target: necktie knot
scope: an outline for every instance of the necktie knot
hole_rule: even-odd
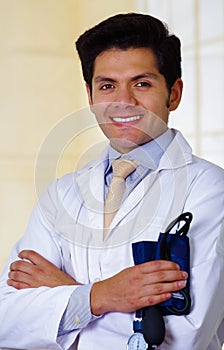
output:
[[[120,158],[113,161],[112,166],[114,177],[120,177],[124,179],[126,179],[137,167],[139,165],[137,161],[133,161],[126,159]]]

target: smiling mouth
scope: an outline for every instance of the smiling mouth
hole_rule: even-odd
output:
[[[137,115],[136,116],[126,117],[111,117],[111,118],[114,122],[121,123],[128,123],[136,121],[141,119],[144,116]]]

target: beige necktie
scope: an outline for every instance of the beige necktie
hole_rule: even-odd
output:
[[[132,161],[125,159],[120,158],[113,161],[112,165],[113,173],[113,177],[110,184],[108,195],[105,202],[104,211],[104,236],[105,236],[111,223],[121,204],[125,189],[125,179],[136,169],[139,164],[137,161]]]

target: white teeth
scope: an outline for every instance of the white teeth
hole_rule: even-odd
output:
[[[135,116],[131,117],[127,117],[125,118],[119,117],[113,117],[113,119],[112,117],[113,121],[117,122],[121,122],[123,123],[135,121],[141,119],[141,116]]]

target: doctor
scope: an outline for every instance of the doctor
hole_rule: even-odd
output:
[[[224,339],[224,299],[223,286],[224,274],[223,231],[224,173],[222,169],[193,155],[190,147],[179,131],[167,128],[169,113],[179,107],[182,91],[180,45],[178,37],[169,34],[165,26],[157,19],[147,15],[135,14],[125,14],[111,17],[81,35],[76,44],[80,57],[90,105],[102,130],[109,139],[109,145],[98,159],[77,172],[67,175],[51,183],[33,210],[25,236],[15,245],[1,278],[0,291],[0,347],[4,348],[106,350],[126,349],[127,343],[133,332],[132,327],[135,311],[143,307],[156,304],[169,299],[172,292],[184,288],[188,276],[177,264],[166,261],[154,261],[134,266],[131,243],[143,240],[157,241],[159,233],[163,231],[169,222],[184,211],[192,211],[194,218],[189,234],[191,247],[191,284],[192,308],[189,316],[165,316],[166,334],[164,342],[159,348],[163,350],[219,350]],[[137,168],[126,178],[126,187],[121,205],[108,229],[104,231],[104,206],[112,176],[112,161],[118,157],[137,161]]]

